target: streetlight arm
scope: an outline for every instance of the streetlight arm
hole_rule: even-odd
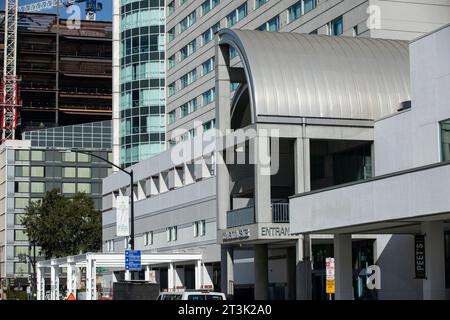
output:
[[[111,165],[121,171],[131,176],[132,174],[132,173],[124,169],[108,160],[107,159],[89,152],[74,150],[72,151],[92,156],[99,159],[104,161],[105,162]]]

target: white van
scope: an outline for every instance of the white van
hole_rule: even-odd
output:
[[[224,293],[217,292],[203,291],[181,291],[179,292],[161,292],[157,299],[158,300],[182,300],[199,301],[226,300],[226,297]]]

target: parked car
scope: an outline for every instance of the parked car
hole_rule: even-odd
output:
[[[187,300],[196,301],[209,300],[207,301],[216,300],[226,300],[226,297],[224,293],[207,291],[194,290],[192,291],[166,292],[161,292],[157,299],[158,300]]]

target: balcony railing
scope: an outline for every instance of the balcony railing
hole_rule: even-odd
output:
[[[289,223],[289,203],[272,203],[272,218],[274,223]]]
[[[255,222],[255,209],[252,205],[251,207],[247,207],[233,210],[227,212],[227,227],[230,228],[246,225],[254,224]]]
[[[230,228],[247,225],[254,224],[256,220],[255,219],[255,206],[241,208],[233,210],[227,212],[227,227]],[[272,219],[272,223],[289,223],[289,203],[271,203]]]

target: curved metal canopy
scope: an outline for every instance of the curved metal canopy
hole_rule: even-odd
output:
[[[409,50],[408,42],[357,37],[336,37],[295,33],[278,33],[243,30],[224,29],[219,31],[220,44],[227,44],[235,48],[241,58],[249,86],[252,109],[252,121],[257,121],[258,116],[313,117],[351,119],[375,119],[397,112],[401,102],[410,100]]]

